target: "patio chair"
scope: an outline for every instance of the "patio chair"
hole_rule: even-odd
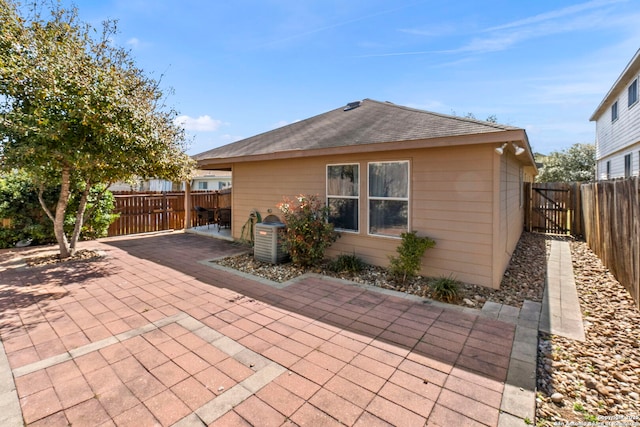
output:
[[[199,225],[203,222],[201,221],[206,221],[208,229],[211,223],[215,223],[215,220],[214,211],[211,209],[204,208],[200,206],[195,206],[195,210],[197,214],[198,220],[198,225]]]
[[[216,222],[218,226],[218,230],[219,232],[221,227],[226,227],[231,228],[231,208],[218,208],[216,212]]]

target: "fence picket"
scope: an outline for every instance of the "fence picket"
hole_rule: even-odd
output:
[[[623,180],[605,181],[581,185],[582,204],[585,222],[585,239],[591,249],[616,278],[628,291],[633,298],[638,308],[640,308],[640,198],[638,176]]]
[[[115,204],[115,212],[120,214],[119,218],[110,225],[108,231],[108,236],[115,236],[173,229],[185,229],[184,192],[146,193],[124,192],[114,192]],[[231,189],[218,191],[196,192],[191,192],[191,203],[192,209],[196,206],[201,206],[207,208],[231,207]],[[196,226],[198,218],[196,214],[192,214],[190,227]]]

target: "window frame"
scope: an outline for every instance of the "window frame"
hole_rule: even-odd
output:
[[[637,104],[638,100],[638,80],[639,79],[635,78],[628,88],[628,107],[630,108]],[[632,93],[633,95],[633,100],[632,97]]]
[[[617,100],[612,104],[611,109],[611,122],[613,122],[617,121],[619,117],[618,108],[618,102]]]
[[[341,199],[356,200],[356,204],[358,224],[357,223],[358,228],[355,230],[351,229],[335,228],[336,231],[347,233],[360,234],[361,224],[360,215],[361,211],[360,204],[361,183],[360,162],[350,162],[348,163],[335,163],[327,164],[325,170],[325,186],[326,206],[329,207],[329,199]],[[333,166],[356,166],[358,169],[358,181],[355,187],[357,191],[357,196],[329,195],[329,168]]]
[[[630,153],[625,155],[624,156],[624,177],[627,178],[631,177],[632,169],[632,154]]]
[[[611,175],[611,162],[612,161],[608,160],[606,162],[606,179],[609,180]]]
[[[367,162],[367,201],[366,199],[367,207],[367,236],[395,239],[401,239],[401,236],[397,236],[386,234],[376,233],[372,233],[371,228],[371,200],[403,201],[407,203],[407,224],[406,233],[411,230],[411,180],[411,164],[410,160],[387,160],[385,161],[373,161]],[[407,164],[407,198],[391,197],[381,197],[377,196],[373,197],[370,194],[371,189],[370,185],[371,177],[371,170],[370,168],[372,164],[384,164],[387,163],[403,163]]]

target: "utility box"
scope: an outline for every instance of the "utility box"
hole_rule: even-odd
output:
[[[269,223],[263,222],[255,224],[254,249],[254,258],[259,261],[275,264],[283,263],[288,260],[288,254],[282,247],[283,236],[286,228],[285,224],[278,222],[273,222]]]

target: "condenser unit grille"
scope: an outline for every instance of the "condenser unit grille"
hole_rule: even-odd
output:
[[[254,250],[254,258],[259,261],[276,264],[284,262],[288,259],[288,255],[282,247],[282,235],[285,230],[285,225],[281,223],[274,224],[274,223],[267,224],[263,223],[258,223],[255,227]]]

